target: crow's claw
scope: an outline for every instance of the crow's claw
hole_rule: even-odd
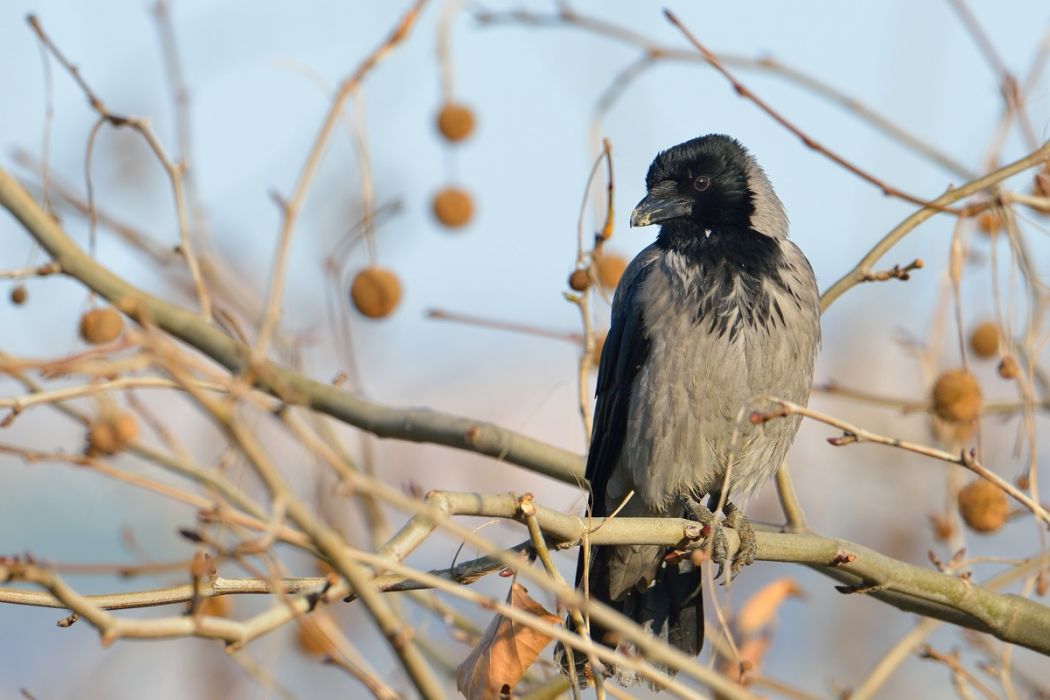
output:
[[[722,526],[708,507],[699,500],[688,497],[684,499],[686,508],[692,519],[704,525],[708,532],[704,545],[711,547],[711,560],[719,566],[719,576],[728,556],[728,544]]]
[[[726,503],[724,509],[726,526],[735,530],[739,538],[740,544],[730,565],[730,582],[738,574],[743,567],[753,563],[757,549],[756,537],[752,526],[746,516],[731,503]]]

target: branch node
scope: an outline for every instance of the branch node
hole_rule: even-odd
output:
[[[839,549],[830,563],[831,566],[838,566],[852,563],[857,559],[857,555],[844,549]]]
[[[827,442],[833,446],[843,446],[859,442],[859,437],[854,433],[848,432],[844,432],[842,436],[832,437],[827,438]]]
[[[71,626],[77,622],[80,618],[79,614],[75,612],[61,619],[56,622],[56,626],[60,628],[67,628]]]

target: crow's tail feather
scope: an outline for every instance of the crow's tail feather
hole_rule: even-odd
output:
[[[632,619],[648,631],[681,651],[692,656],[698,655],[703,645],[704,629],[703,602],[700,571],[686,556],[674,563],[660,563],[650,585],[642,590],[630,589],[616,601],[609,596],[610,560],[610,548],[595,548],[589,579],[590,597],[603,603]],[[633,645],[619,638],[619,634],[598,624],[592,619],[590,627],[591,638],[608,646],[634,652]],[[577,651],[572,655],[577,677],[585,684],[587,656]],[[606,671],[616,675],[622,685],[633,685],[639,680],[632,671],[612,668]],[[568,674],[568,656],[559,643],[555,654],[564,672]],[[566,622],[567,629],[575,630],[571,617]],[[577,585],[581,583],[582,576],[578,570]]]

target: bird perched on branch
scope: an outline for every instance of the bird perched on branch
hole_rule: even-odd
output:
[[[590,508],[594,516],[688,517],[712,527],[715,562],[726,564],[725,539],[713,512],[721,503],[726,525],[737,530],[741,544],[728,564],[731,577],[755,557],[755,533],[737,505],[777,471],[797,431],[799,416],[753,426],[747,418],[757,398],[772,395],[805,405],[808,400],[819,337],[819,296],[811,266],[799,248],[788,239],[788,218],[763,169],[738,141],[723,135],[706,135],[658,153],[646,176],[647,194],[631,214],[631,226],[661,225],[657,239],[629,263],[614,294],[611,325],[600,360],[593,434],[585,473],[591,487]],[[587,569],[582,549],[575,583],[582,588],[586,576],[590,596],[622,612],[686,653],[698,655],[704,638],[700,572],[689,559],[652,545],[618,545],[592,548]],[[597,641],[616,646],[616,636],[592,623],[590,634]],[[582,670],[581,654],[574,655],[578,670]],[[621,672],[622,682],[637,680]]]

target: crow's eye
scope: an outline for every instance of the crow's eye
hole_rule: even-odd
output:
[[[693,182],[694,189],[701,192],[709,188],[711,181],[709,177],[705,175],[701,175],[696,178]]]

